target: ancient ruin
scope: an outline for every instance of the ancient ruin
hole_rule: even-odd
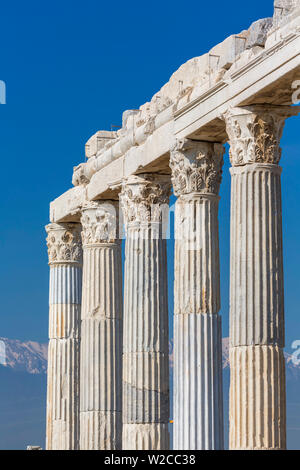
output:
[[[300,79],[300,0],[275,0],[274,17],[256,21],[248,29],[229,37],[206,54],[192,59],[180,67],[152,99],[138,109],[124,112],[122,129],[115,131],[98,131],[86,144],[86,161],[74,168],[72,188],[51,203],[47,242],[50,268],[50,330],[47,409],[47,449],[169,449],[169,340],[165,209],[172,189],[177,198],[175,213],[174,360],[174,450],[223,449],[223,425],[218,208],[225,142],[230,144],[231,180],[230,360],[231,370],[230,405],[230,449],[282,449],[286,448],[284,344],[284,303],[282,246],[280,141],[286,119],[299,113],[293,97],[296,81]],[[124,293],[123,297],[121,238],[124,223],[126,234]]]

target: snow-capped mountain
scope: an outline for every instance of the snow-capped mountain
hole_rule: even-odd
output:
[[[300,363],[296,364],[292,355],[286,352],[285,351],[286,367],[286,371],[287,381],[294,379],[300,379]],[[229,371],[230,367],[229,360],[229,338],[223,338],[222,343],[222,356],[223,368],[224,372]],[[173,366],[173,341],[171,340],[169,344],[170,358],[170,362],[172,368]]]
[[[0,337],[0,364],[15,370],[13,371],[27,372],[31,374],[47,373],[47,343],[41,343],[30,341],[23,342],[18,340],[14,340]],[[300,364],[295,364],[291,354],[285,353],[287,377],[288,381],[291,377],[300,378]],[[225,370],[229,368],[229,338],[223,338],[223,369]],[[171,368],[173,365],[173,341],[170,341],[170,358]]]
[[[28,341],[13,340],[5,338],[0,338],[0,449],[25,449],[27,445],[40,445],[44,448],[45,430],[47,351],[47,344]],[[287,421],[288,443],[289,449],[300,450],[300,365],[295,364],[292,355],[285,353],[286,361],[287,391]],[[230,372],[229,363],[229,338],[223,338],[223,369],[224,407],[226,446],[228,445],[228,405]],[[170,341],[170,356],[171,370],[173,365],[173,343]]]
[[[47,344],[30,341],[23,342],[18,340],[14,340],[0,337],[0,364],[6,367],[8,367],[16,371],[27,372],[31,374],[35,374],[46,373],[47,369]]]

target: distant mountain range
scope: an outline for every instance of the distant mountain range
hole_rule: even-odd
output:
[[[47,344],[28,341],[24,342],[0,337],[0,449],[25,449],[27,445],[39,445],[45,447],[46,382],[47,362]],[[287,401],[288,444],[290,449],[300,450],[300,366],[293,363],[292,356],[286,353]],[[229,364],[229,338],[223,338],[223,345],[224,404],[226,445],[228,445],[228,400],[230,375]],[[172,343],[170,343],[170,359],[172,364]]]
[[[47,353],[48,345],[44,343],[33,342],[31,341],[23,342],[0,337],[1,351],[0,360],[0,364],[20,372],[27,372],[30,374],[38,374],[47,372]]]

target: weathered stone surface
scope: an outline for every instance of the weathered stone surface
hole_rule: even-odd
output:
[[[172,181],[175,195],[180,196],[184,194],[199,193],[203,193],[218,194],[222,178],[222,174],[224,147],[219,144],[193,141],[189,139],[185,139],[180,141],[176,142],[171,153],[170,161],[170,165],[172,172]]]
[[[141,357],[144,353],[136,354],[136,363],[131,374],[130,382],[134,381],[134,372],[141,375],[144,371],[146,376],[150,375],[151,379],[148,387],[151,387],[156,380],[159,390],[154,390],[148,389],[146,384],[141,384],[141,388],[132,385],[126,381],[126,376],[124,381],[123,392],[124,402],[130,404],[130,407],[124,409],[123,414],[123,419],[124,423],[131,424],[158,423],[167,423],[169,418],[169,388],[166,384],[166,374],[168,370],[163,368],[169,357],[158,358],[152,370],[150,367],[146,358]],[[131,370],[133,355],[124,358],[124,370]],[[146,408],[145,403],[153,404]],[[161,391],[162,388],[166,388],[164,392]]]
[[[74,183],[78,192],[70,191],[53,202],[51,206],[51,220],[62,222],[80,220],[80,206],[86,198],[90,200],[105,198],[115,184],[135,173],[146,171],[160,171],[165,172],[167,167],[166,156],[173,146],[175,137],[180,138],[192,137],[197,140],[224,142],[226,138],[225,126],[219,118],[229,107],[247,103],[291,104],[292,100],[291,83],[296,80],[300,70],[300,54],[295,54],[300,48],[300,39],[297,33],[300,23],[300,15],[296,16],[297,8],[287,17],[287,22],[268,32],[265,47],[263,46],[269,19],[256,21],[249,29],[231,37],[211,50],[209,54],[189,60],[174,73],[167,84],[147,103],[138,110],[125,111],[122,128],[115,133],[115,138],[106,142],[104,146],[91,152],[87,162],[79,165],[74,171]]]
[[[102,149],[108,144],[111,144],[113,140],[117,138],[117,133],[114,131],[98,131],[86,142],[85,149],[85,154],[88,159],[96,155]]]
[[[231,297],[230,301],[231,309],[231,326],[230,341],[232,347],[256,344],[261,345],[277,345],[284,348],[283,262],[282,257],[281,174],[282,169],[277,165],[260,163],[231,168],[232,188],[232,219],[231,224],[232,240],[231,252],[232,260]]]
[[[123,424],[123,439],[126,443],[126,449],[129,450],[158,450],[169,450],[169,437],[168,424],[153,423],[149,424],[141,424],[133,425]]]
[[[293,19],[300,15],[300,4],[299,0],[274,0],[274,5],[273,26],[272,31],[275,31],[281,28],[285,29],[285,27],[292,23]]]
[[[300,6],[300,4],[299,0],[274,0],[274,15],[276,18],[279,14],[280,17],[289,14],[291,11]]]
[[[118,205],[113,201],[97,201],[84,206],[82,212],[83,272],[82,314],[81,337],[81,371],[80,394],[80,450],[108,450],[121,449],[122,435],[122,330],[122,279],[121,246],[118,233]]]
[[[171,185],[169,177],[149,174],[131,178],[123,184],[121,199],[127,233],[125,261],[124,312],[123,380],[123,449],[148,450],[169,449],[169,433],[168,428],[169,408],[168,306],[166,241],[163,237],[163,221],[162,206],[168,203]]]
[[[254,163],[261,163],[278,164],[281,157],[281,153],[280,142],[285,122],[288,117],[299,114],[299,107],[281,106],[256,106],[229,109],[224,115],[226,123],[226,128],[230,143],[230,159],[233,166],[244,165]]]
[[[174,450],[218,450],[223,448],[223,405],[222,401],[221,320],[218,314],[220,307],[220,285],[218,227],[218,194],[221,180],[224,148],[219,144],[186,141],[177,143],[171,155],[172,180],[175,193],[178,197],[175,210],[175,241],[174,324]]]
[[[227,38],[221,43],[211,49],[209,53],[210,57],[210,70],[212,74],[217,69],[223,69],[227,70],[231,68],[236,59],[245,49],[248,35],[248,31],[243,31],[237,35],[233,35]]]
[[[158,129],[164,124],[173,119],[173,114],[203,93],[207,91],[225,78],[226,71],[235,72],[235,65],[243,66],[240,60],[246,50],[252,51],[251,58],[260,53],[265,45],[267,35],[272,26],[272,18],[267,18],[254,22],[249,28],[227,38],[221,43],[212,48],[209,53],[192,59],[185,63],[173,74],[168,82],[153,97],[150,102],[143,105],[137,110],[124,111],[122,128],[114,133],[107,131],[108,137],[101,137],[105,131],[98,131],[88,142],[88,152],[89,162],[80,164],[74,171],[73,183],[77,185],[88,184],[92,176],[112,161],[119,158],[128,152],[132,147],[141,145]],[[246,54],[245,64],[249,62],[249,53]],[[109,137],[113,134],[113,139]]]
[[[64,193],[50,204],[50,221],[54,223],[57,222],[70,222],[79,221],[81,212],[80,211],[81,207],[85,200],[85,194],[86,192],[84,186],[77,186],[79,187],[74,187]]]
[[[218,314],[197,314],[192,312],[188,314],[175,314],[174,323],[174,432],[173,449],[178,450],[218,450],[223,449],[223,400],[222,393],[221,318]]]
[[[273,19],[271,18],[267,18],[256,21],[250,27],[248,32],[248,36],[246,44],[246,49],[250,49],[257,46],[264,47],[267,37],[267,33],[269,32],[273,25]]]
[[[80,443],[82,450],[117,450],[120,449],[120,443],[122,440],[122,427],[120,424],[122,420],[121,412],[111,411],[106,412],[104,411],[88,411],[81,415],[80,421],[84,432],[81,432]],[[99,443],[101,443],[100,449],[99,448]]]
[[[278,165],[281,155],[279,146],[285,117],[298,110],[282,107],[252,107],[254,108],[229,111],[225,117],[231,148],[230,152],[232,164],[231,227],[230,340],[231,374],[230,401],[230,449],[284,449],[286,445],[285,404],[285,373],[283,363],[284,327],[283,271],[280,167]]]
[[[50,269],[49,310],[49,337],[48,360],[47,409],[46,449],[51,450],[75,450],[79,448],[79,394],[80,360],[80,327],[81,305],[82,265],[81,228],[80,224],[50,224],[46,228],[48,234],[47,241]]]
[[[136,224],[161,223],[162,209],[168,207],[171,188],[170,180],[169,176],[150,174],[145,175],[134,176],[127,180],[127,185],[123,185],[121,197],[121,203],[126,224]]]
[[[230,448],[236,450],[281,450],[286,448],[286,403],[285,380],[285,368],[283,352],[281,348],[277,346],[252,345],[230,348],[231,381],[230,388]]]
[[[79,224],[69,223],[67,224],[50,224],[46,227],[47,235],[48,233],[47,239],[48,257],[50,266],[53,265],[63,264],[68,265],[68,264],[81,265],[82,261],[81,234],[81,227]]]

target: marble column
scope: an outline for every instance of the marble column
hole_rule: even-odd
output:
[[[118,235],[118,203],[114,201],[97,201],[86,204],[82,210],[83,276],[81,342],[80,418],[80,450],[121,450],[122,422],[121,412],[122,408],[122,270],[121,245]]]
[[[222,354],[222,338],[220,310],[220,279],[218,221],[219,188],[221,182],[224,150],[222,145],[185,139],[177,142],[171,153],[170,162],[174,192],[177,197],[175,213],[175,277],[174,294],[175,298],[174,313],[174,450],[218,450],[223,448]]]
[[[166,242],[164,238],[163,219],[164,209],[168,212],[169,195],[171,186],[170,177],[152,174],[131,177],[124,183],[121,198],[126,227],[126,248],[125,271],[124,304],[123,384],[123,450],[169,450],[169,433],[168,429],[169,411],[168,304]]]
[[[298,112],[294,107],[252,106],[243,108],[233,108],[224,115],[230,144],[231,174],[232,179],[231,210],[230,339],[230,359],[231,373],[230,396],[230,448],[255,450],[272,449],[286,449],[286,413],[284,345],[284,305],[282,237],[281,180],[281,169],[278,165],[281,155],[281,150],[279,146],[285,119]]]
[[[77,450],[79,443],[79,383],[80,361],[80,322],[82,269],[81,226],[77,223],[70,223],[66,224],[51,224],[46,227],[50,272],[49,321],[48,373],[47,392],[47,415],[46,446],[47,450]]]

